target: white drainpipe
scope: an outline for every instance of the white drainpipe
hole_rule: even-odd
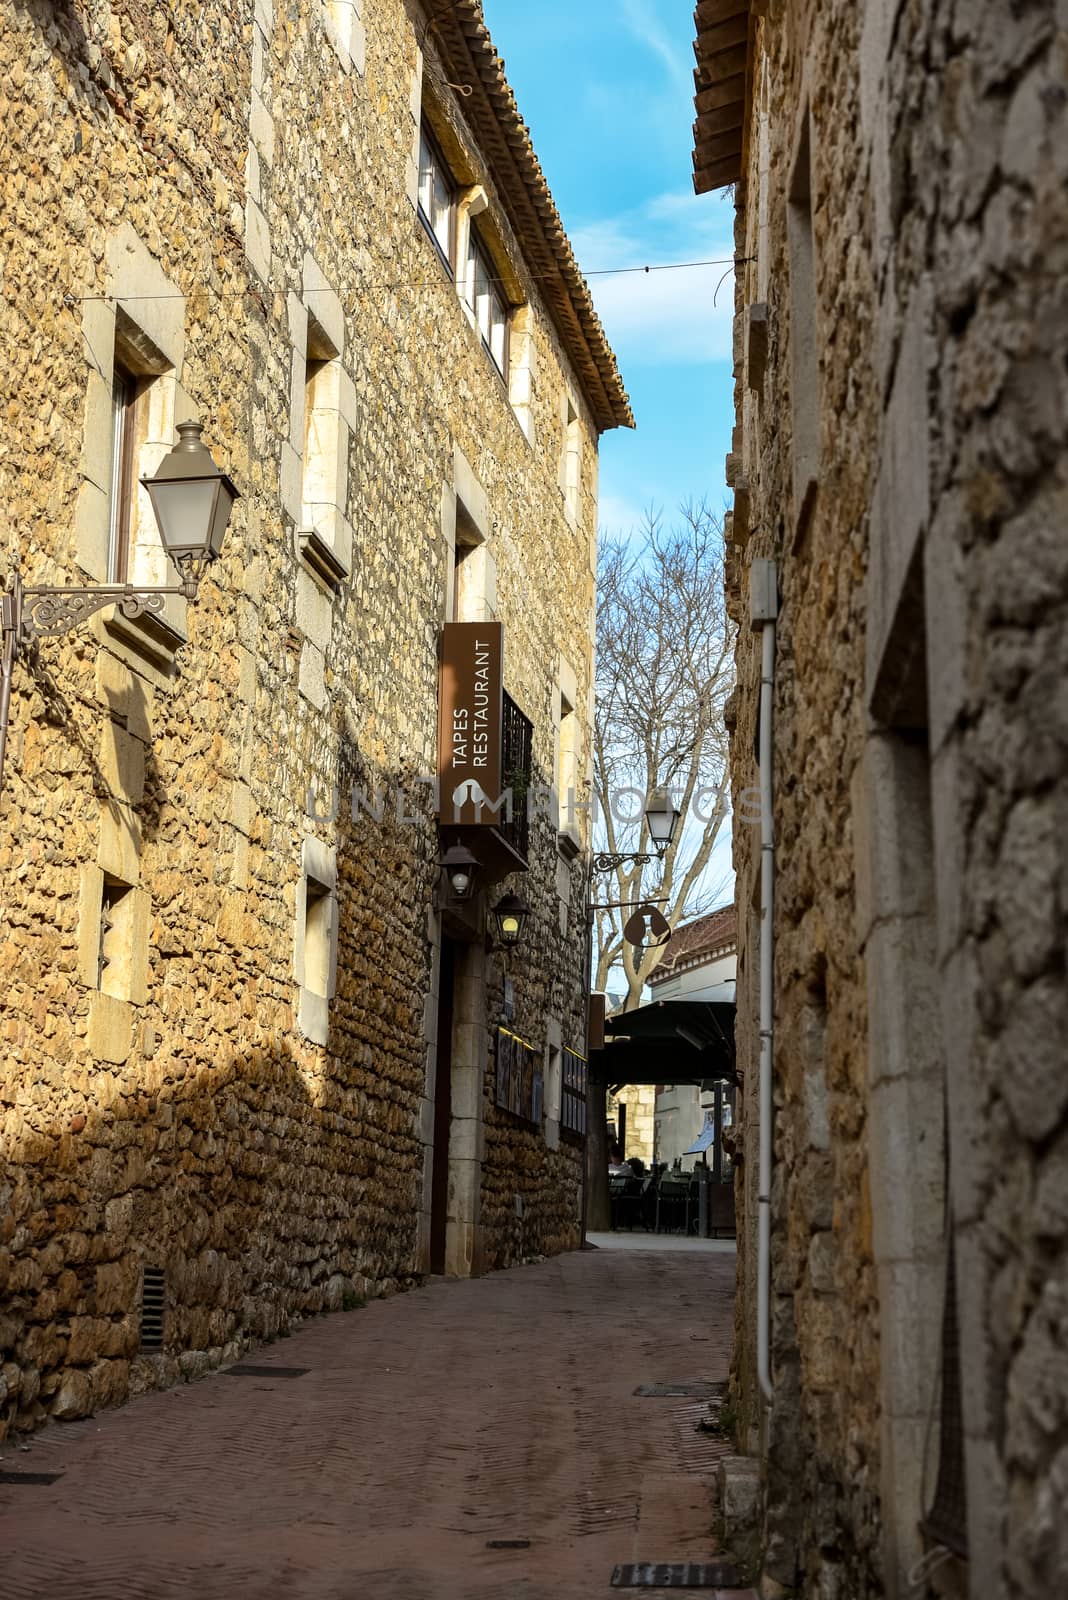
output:
[[[774,997],[774,890],[775,872],[772,765],[773,755],[773,701],[778,603],[777,570],[774,561],[753,561],[750,571],[751,622],[762,634],[759,734],[759,777],[761,833],[761,906],[759,995],[759,1164],[758,1187],[757,1331],[757,1373],[761,1392],[770,1403],[773,1396],[770,1368],[770,1216],[773,1150],[772,1127],[772,1080]]]

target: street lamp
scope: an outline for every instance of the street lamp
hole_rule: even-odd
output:
[[[481,866],[478,860],[463,844],[454,844],[447,849],[441,858],[440,865],[448,880],[450,891],[453,898],[459,900],[466,900],[471,898],[474,880]]]
[[[143,614],[160,615],[169,594],[180,594],[190,601],[196,600],[199,582],[208,565],[219,556],[237,491],[229,476],[218,467],[201,439],[202,425],[192,420],[178,424],[179,441],[162,461],[155,477],[140,479],[149,495],[164,546],[182,577],[180,586],[142,587],[125,584],[86,586],[24,586],[17,571],[12,576],[11,589],[0,597],[0,627],[2,631],[2,658],[0,662],[0,784],[3,776],[13,665],[23,648],[40,637],[64,635],[103,607],[115,603],[125,618],[135,618]]]
[[[503,896],[491,910],[499,947],[512,948],[519,944],[530,912],[530,906],[516,894],[509,892]]]
[[[195,600],[199,581],[208,565],[219,557],[232,508],[239,493],[229,477],[217,466],[202,439],[203,426],[191,420],[178,425],[179,442],[162,461],[155,477],[140,479],[149,495],[164,546],[183,578],[182,591],[188,600]]]
[[[657,788],[648,796],[644,810],[644,815],[651,839],[655,847],[655,858],[662,858],[673,841],[681,814],[674,801],[671,791],[666,788]],[[593,855],[592,870],[596,872],[611,871],[627,863],[646,865],[654,859],[654,852],[603,852]]]

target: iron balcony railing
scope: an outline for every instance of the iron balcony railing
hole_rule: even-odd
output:
[[[511,792],[511,816],[503,815],[499,829],[509,845],[526,863],[529,853],[529,796],[532,783],[532,745],[533,725],[507,693],[503,693],[502,739],[502,786]]]

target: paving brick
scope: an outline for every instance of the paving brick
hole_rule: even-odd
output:
[[[735,1266],[730,1253],[576,1252],[472,1281],[433,1280],[422,1289],[323,1318],[254,1355],[255,1368],[308,1368],[305,1376],[213,1376],[35,1436],[26,1451],[4,1447],[0,1468],[63,1474],[54,1485],[0,1486],[0,1549],[4,1550],[3,1600],[222,1600],[363,1600],[581,1600],[607,1589],[614,1565],[637,1561],[705,1561],[714,1556],[712,1496],[716,1464],[729,1445],[696,1429],[708,1401],[634,1396],[637,1385],[726,1378]],[[528,1548],[488,1548],[492,1540],[530,1540]]]

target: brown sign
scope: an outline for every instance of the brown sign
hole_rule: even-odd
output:
[[[439,716],[439,746],[440,822],[493,825],[505,819],[500,803],[503,694],[503,629],[500,623],[446,623],[442,637]]]
[[[642,903],[624,925],[623,936],[625,941],[638,948],[658,948],[666,944],[671,936],[670,925],[662,913],[654,904]]]

